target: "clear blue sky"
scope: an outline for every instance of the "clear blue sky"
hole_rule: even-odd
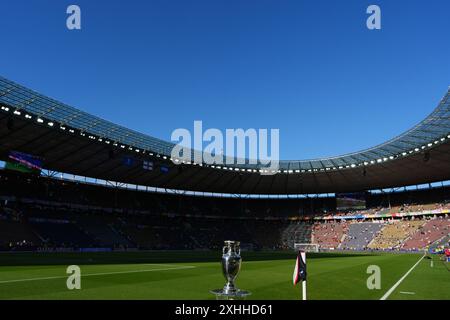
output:
[[[282,159],[303,159],[341,154],[372,146],[401,133],[415,124],[431,112],[450,85],[450,0],[372,0],[291,0],[151,0],[147,1],[21,0],[0,0],[1,20],[0,74],[33,89],[101,117],[162,139],[169,140],[172,130],[179,128],[192,128],[194,120],[203,120],[205,126],[217,128],[280,128],[280,154]],[[366,7],[377,3],[382,9],[382,31],[371,31],[366,28]],[[69,4],[78,4],[82,11],[82,31],[66,30],[66,9]]]

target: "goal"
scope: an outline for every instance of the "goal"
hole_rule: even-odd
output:
[[[294,249],[297,251],[301,250],[307,252],[319,252],[319,246],[318,244],[304,243],[295,243],[294,245]]]

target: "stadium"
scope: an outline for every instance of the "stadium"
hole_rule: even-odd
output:
[[[34,1],[10,1],[0,23],[3,34],[0,55],[0,304],[12,304],[15,313],[26,310],[61,316],[95,302],[98,310],[128,316],[139,306],[152,317],[158,310],[177,319],[207,316],[201,305],[218,309],[217,299],[225,306],[257,307],[254,317],[285,312],[304,315],[302,307],[312,306],[314,316],[341,312],[346,316],[386,311],[379,300],[408,300],[402,311],[418,312],[417,300],[450,301],[450,109],[448,20],[449,3],[441,1],[403,3],[379,0],[377,6],[359,0],[337,1],[156,1],[78,1],[74,4],[46,0]],[[200,133],[202,140],[181,153],[173,152],[182,143],[173,138],[177,129],[196,133],[195,123],[204,121],[215,132],[242,131],[228,153],[228,141],[212,151],[204,146],[214,139],[205,132]],[[276,167],[252,160],[251,129],[260,141],[263,130],[280,130],[280,139],[257,149],[280,148]],[[422,309],[434,317],[448,308],[431,305]],[[360,306],[371,305],[361,313],[355,312],[353,301]],[[194,130],[183,129],[194,121]],[[56,305],[68,309],[56,312]],[[244,149],[245,156],[233,151]]]
[[[343,156],[309,161],[282,161],[276,175],[261,175],[258,167],[236,166],[227,169],[203,164],[186,163],[176,166],[170,159],[171,144],[105,121],[33,91],[7,79],[0,78],[1,126],[1,194],[0,247],[2,251],[2,299],[95,299],[184,299],[211,299],[210,290],[222,283],[219,260],[223,240],[234,239],[240,241],[245,261],[238,285],[252,290],[254,299],[298,299],[298,293],[287,278],[299,244],[308,249],[309,299],[449,299],[449,267],[443,255],[449,244],[450,186],[444,182],[450,179],[450,90],[430,115],[409,131],[376,147]],[[405,281],[388,296],[366,289],[366,268],[373,264],[390,269],[383,276],[383,288],[390,288],[416,261],[421,261]],[[64,265],[82,265],[87,274],[79,293],[64,288]],[[272,274],[271,281],[260,288],[257,279],[268,273]],[[246,197],[230,197],[225,194],[246,194]],[[116,284],[121,290],[109,290]]]

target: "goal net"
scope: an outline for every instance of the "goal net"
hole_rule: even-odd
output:
[[[319,252],[319,246],[318,244],[304,243],[295,243],[294,245],[294,249],[297,251],[301,250],[307,252]]]

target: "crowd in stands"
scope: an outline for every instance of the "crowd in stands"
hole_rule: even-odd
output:
[[[424,224],[410,237],[402,244],[402,249],[409,250],[417,250],[425,247],[444,237],[450,233],[450,220],[443,217],[438,218],[424,221]]]
[[[356,250],[363,250],[368,247],[369,244],[380,231],[383,228],[384,224],[379,222],[362,222],[360,223],[353,223],[349,224],[348,231],[344,240],[341,245],[341,249]]]
[[[325,249],[333,249],[338,248],[348,230],[348,225],[345,221],[341,221],[337,222],[332,221],[330,222],[318,223],[314,225],[312,236],[312,242],[320,245],[320,248]]]
[[[368,195],[368,204],[373,206],[366,210],[339,212],[333,209],[334,198],[266,199],[201,197],[176,194],[163,194],[99,186],[44,177],[23,176],[0,171],[0,250],[50,250],[54,248],[73,250],[81,248],[119,250],[196,249],[203,250],[220,248],[224,240],[237,239],[246,247],[256,249],[292,249],[296,243],[314,243],[324,250],[420,250],[448,235],[450,226],[448,213],[430,213],[408,217],[396,217],[396,213],[405,212],[417,213],[439,209],[450,209],[450,188],[446,187],[434,190],[424,190],[391,194],[388,208],[384,197],[380,195]],[[380,217],[372,219],[346,220],[343,216],[362,212]],[[315,218],[324,215],[332,215],[338,218],[328,219],[295,220],[296,216]]]
[[[368,244],[368,248],[372,249],[391,250],[400,248],[403,242],[415,233],[424,224],[424,220],[415,220],[411,221],[407,220],[394,220],[388,222],[377,234],[372,241]]]

